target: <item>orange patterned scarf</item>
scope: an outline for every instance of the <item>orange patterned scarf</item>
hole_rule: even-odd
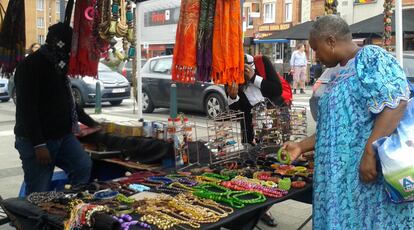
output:
[[[173,64],[172,73],[172,80],[178,82],[193,83],[195,80],[195,75],[197,63],[196,57],[197,43],[197,36],[199,20],[200,4],[200,0],[182,0],[181,3],[180,16],[179,21],[177,27],[176,36],[176,40],[174,48]]]
[[[213,48],[212,79],[217,84],[225,84],[230,85],[234,82],[240,84],[244,83],[244,56],[242,40],[241,15],[240,0],[220,0],[216,2],[213,38]]]

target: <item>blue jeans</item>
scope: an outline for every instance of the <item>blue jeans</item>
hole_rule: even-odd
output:
[[[24,173],[24,178],[26,185],[26,195],[27,195],[33,192],[41,192],[50,190],[50,184],[53,174],[55,166],[62,168],[68,176],[70,183],[74,185],[89,182],[92,164],[92,162],[90,158],[83,149],[80,143],[73,134],[71,134],[59,139],[49,140],[46,142],[52,161],[53,162],[47,165],[42,165],[37,161],[32,143],[26,138],[16,137],[15,146],[19,153]]]

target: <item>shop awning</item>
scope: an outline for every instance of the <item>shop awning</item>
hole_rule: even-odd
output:
[[[308,21],[303,23],[294,26],[286,30],[273,32],[273,34],[262,39],[261,40],[281,39],[294,40],[308,40],[310,30],[311,30],[313,23],[313,21]]]
[[[290,40],[282,39],[254,39],[254,43],[256,44],[263,43],[288,43],[289,41]]]
[[[371,34],[375,34],[381,36],[384,30],[384,18],[382,13],[378,15],[359,22],[351,25],[350,27],[353,37],[365,37]],[[403,33],[414,33],[414,9],[403,9],[402,22],[403,20]],[[392,16],[392,33],[395,29],[395,13]]]

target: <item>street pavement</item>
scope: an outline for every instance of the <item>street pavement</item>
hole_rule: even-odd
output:
[[[12,101],[4,103],[0,103],[0,195],[4,198],[16,197],[18,195],[23,178],[23,173],[21,167],[21,163],[18,153],[14,147],[14,138],[13,129],[15,122],[15,106]],[[261,223],[257,226],[263,230],[271,229],[290,230],[296,229],[311,215],[312,211],[311,205],[291,200],[287,200],[273,206],[270,210],[272,214],[277,220],[279,224],[277,228],[270,228]],[[138,115],[134,111],[134,104],[133,100],[126,100],[119,106],[111,106],[108,104],[104,104],[102,110],[102,114],[94,114],[94,107],[90,106],[85,109],[87,113],[96,119],[104,119],[112,121],[121,121],[136,120]],[[304,95],[298,94],[294,96],[294,105],[303,106],[307,108],[308,125],[308,134],[313,134],[315,130],[315,123],[311,116],[308,102],[312,91],[309,88]],[[169,115],[168,109],[157,109],[151,114],[144,114],[144,119],[152,121],[166,121]],[[191,112],[184,112],[190,120],[195,121],[198,128],[202,129],[206,127],[207,122],[204,114]],[[15,229],[7,225],[2,225],[0,230]],[[311,229],[311,221],[303,229],[307,230]]]

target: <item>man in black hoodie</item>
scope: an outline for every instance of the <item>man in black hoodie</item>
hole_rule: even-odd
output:
[[[15,76],[16,96],[17,94],[15,131],[16,139],[15,146],[19,153],[22,164],[26,186],[26,194],[48,190],[55,166],[64,170],[68,175],[71,185],[89,182],[91,167],[91,159],[84,151],[81,145],[74,135],[79,130],[78,120],[89,126],[97,126],[96,122],[76,106],[71,91],[70,81],[66,75],[71,47],[72,30],[70,26],[61,23],[50,26],[45,45],[22,61],[16,69]]]

